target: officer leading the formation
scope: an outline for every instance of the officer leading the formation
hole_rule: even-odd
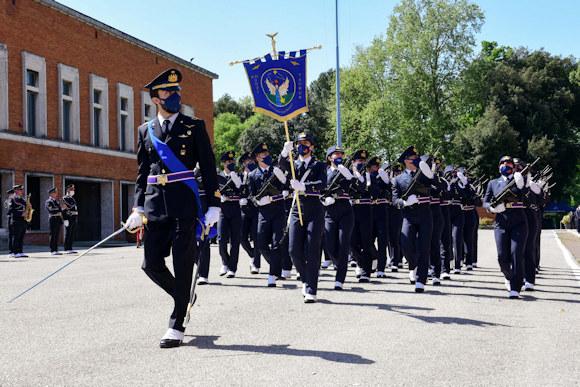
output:
[[[58,252],[58,245],[60,237],[61,229],[63,222],[63,213],[62,209],[61,204],[58,198],[58,188],[52,188],[48,191],[49,197],[45,203],[45,208],[47,209],[49,217],[49,230],[50,232],[49,243],[51,255],[61,255],[62,253]]]
[[[169,328],[161,340],[160,348],[178,347],[183,341],[185,328],[184,324],[191,285],[194,260],[197,256],[196,227],[203,217],[205,226],[210,226],[218,222],[220,210],[217,177],[213,152],[204,121],[180,114],[181,102],[180,89],[181,73],[176,69],[169,69],[159,75],[144,87],[149,89],[152,102],[157,106],[158,117],[139,127],[137,157],[138,165],[134,209],[127,221],[127,228],[134,229],[143,226],[143,216],[148,220],[145,226],[146,241],[144,251],[143,271],[174,299],[174,308],[169,321]],[[208,209],[205,215],[201,211],[193,169],[198,162],[208,199]],[[172,251],[175,277],[170,272],[165,263],[166,258]]]
[[[73,244],[75,236],[77,224],[78,216],[78,210],[76,201],[74,198],[75,192],[75,188],[74,184],[70,184],[66,186],[66,193],[63,199],[63,214],[65,230],[65,241],[64,246],[65,254],[74,254],[77,252],[73,250]]]

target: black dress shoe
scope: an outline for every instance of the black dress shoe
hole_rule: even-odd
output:
[[[416,286],[415,291],[417,293],[422,293],[424,292],[424,288],[417,288]]]
[[[182,344],[182,340],[172,339],[162,339],[160,342],[160,348],[173,348],[178,347]]]

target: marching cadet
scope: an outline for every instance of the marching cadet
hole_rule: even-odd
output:
[[[355,221],[351,241],[351,253],[357,264],[356,272],[360,283],[366,283],[370,282],[373,261],[378,258],[378,252],[375,247],[373,241],[373,219],[370,175],[366,170],[366,166],[368,155],[366,150],[361,149],[356,151],[352,157],[352,173],[356,179],[354,185],[355,189],[352,194],[352,199]]]
[[[126,223],[129,230],[143,226],[143,216],[148,220],[145,226],[146,242],[144,248],[144,260],[142,268],[151,279],[173,298],[174,306],[167,331],[160,341],[160,348],[172,348],[182,344],[185,329],[184,324],[192,281],[194,263],[198,256],[198,245],[195,237],[197,226],[203,222],[205,227],[210,227],[218,221],[220,210],[218,186],[214,155],[204,121],[181,114],[180,84],[182,76],[178,69],[169,69],[159,75],[145,86],[157,108],[157,117],[139,127],[137,159],[138,165],[134,208]],[[193,168],[198,163],[208,201],[208,211],[203,215]],[[171,251],[173,256],[173,276],[164,262]]]
[[[400,238],[402,222],[402,215],[401,210],[391,201],[389,208],[389,236],[388,240],[389,246],[389,250],[390,266],[391,272],[398,272],[399,267],[402,267],[402,256],[400,244]],[[402,171],[400,165],[391,165],[391,174],[390,178],[391,182],[391,190],[396,177],[401,174]],[[392,198],[392,191],[391,196]]]
[[[387,173],[381,166],[381,159],[378,157],[373,157],[367,163],[367,168],[369,172],[371,180],[372,195],[373,201],[372,209],[373,215],[373,237],[377,242],[378,259],[377,266],[377,278],[386,278],[385,272],[387,261],[387,254],[389,234],[389,206],[392,193],[392,188],[390,179]]]
[[[77,252],[73,250],[72,246],[74,241],[77,223],[78,215],[78,210],[76,201],[74,198],[75,192],[75,188],[74,184],[70,184],[66,186],[66,193],[63,199],[63,214],[65,230],[65,241],[64,246],[65,254],[76,254]]]
[[[211,259],[211,254],[210,243],[203,244],[199,253],[199,278],[197,282],[198,285],[207,285],[209,282],[209,271]],[[208,195],[205,190],[203,179],[199,166],[199,163],[194,170],[194,174],[198,188],[199,197],[203,213],[207,212],[209,205]]]
[[[525,245],[528,233],[527,217],[524,208],[525,180],[520,172],[515,172],[513,159],[509,156],[503,156],[499,162],[500,177],[489,182],[485,193],[483,207],[496,214],[494,229],[499,265],[501,270],[504,275],[509,299],[519,299],[519,293],[523,285]]]
[[[58,198],[58,188],[52,188],[48,191],[49,197],[45,203],[45,208],[47,209],[49,217],[49,228],[50,232],[49,243],[50,247],[51,255],[62,255],[58,250],[58,245],[60,236],[61,228],[63,224],[63,212],[60,201]]]
[[[333,262],[336,269],[335,284],[334,289],[339,291],[343,289],[348,267],[348,259],[354,222],[354,214],[352,206],[350,202],[350,194],[354,178],[352,174],[344,164],[344,151],[341,147],[331,146],[326,153],[328,166],[326,177],[326,186],[322,200],[325,210],[324,243],[328,256]]]
[[[10,208],[11,201],[14,194],[14,189],[12,188],[6,191],[7,197],[4,203],[4,207],[7,211],[8,229],[8,233],[9,257],[14,259],[15,255],[13,246],[14,238],[14,230],[11,213],[9,212]]]
[[[290,279],[292,271],[293,263],[289,251],[289,237],[288,239],[289,225],[287,220],[285,227],[285,235],[282,241],[281,254],[281,265],[282,269],[279,279],[283,280]],[[288,220],[289,219],[292,208],[293,199],[293,195],[291,195],[289,189],[287,189],[282,192],[284,197],[284,201],[285,219]],[[299,274],[297,278],[299,281]]]
[[[461,270],[464,251],[463,233],[465,220],[462,208],[462,202],[464,195],[465,186],[466,182],[458,177],[458,170],[454,168],[451,173],[450,192],[451,200],[449,210],[452,239],[452,248],[450,252],[453,258],[454,264],[453,274],[461,274]]]
[[[441,279],[446,280],[451,279],[451,262],[453,259],[453,249],[452,226],[450,214],[450,210],[453,197],[451,190],[451,185],[452,173],[454,169],[450,164],[440,173],[441,189],[441,202],[440,207],[442,214],[443,223],[440,248],[442,263],[442,270]]]
[[[442,197],[442,191],[447,187],[446,183],[442,181],[438,173],[438,169],[441,161],[435,158],[426,157],[426,161],[431,162],[434,174],[431,184],[430,197],[431,195],[430,207],[433,225],[433,230],[431,238],[430,257],[430,263],[433,268],[432,284],[436,287],[441,285],[440,279],[441,277],[442,261],[441,248],[442,234],[445,222],[443,212],[441,208]]]
[[[537,213],[539,210],[539,203],[541,203],[541,198],[542,188],[540,184],[532,180],[531,173],[528,173],[524,178],[526,181],[526,187],[529,188],[524,194],[524,200],[525,212],[527,219],[528,233],[525,245],[524,258],[524,291],[535,291],[536,270],[537,242],[537,235],[542,226],[538,221]],[[518,158],[513,158],[515,171],[521,173],[526,166],[526,162]]]
[[[9,243],[12,242],[12,249],[11,249],[14,258],[26,258],[29,256],[23,253],[23,240],[27,229],[26,212],[27,201],[24,197],[23,185],[14,185],[12,189],[12,193],[9,199],[7,214],[8,216],[9,230],[12,236],[9,235]]]
[[[458,183],[462,189],[463,194],[461,200],[461,208],[463,212],[464,225],[463,230],[463,255],[465,262],[466,270],[469,271],[473,270],[473,265],[475,254],[475,234],[477,231],[477,219],[476,206],[480,204],[474,188],[469,181],[464,168],[459,168],[457,173]]]
[[[281,276],[281,271],[284,243],[284,231],[286,223],[283,192],[287,186],[287,178],[283,171],[273,164],[273,159],[269,152],[268,144],[260,143],[254,148],[252,153],[259,166],[249,176],[251,197],[258,208],[258,221],[256,246],[269,264],[268,287],[276,287],[276,279]]]
[[[401,235],[401,242],[403,253],[409,262],[410,278],[411,283],[415,283],[415,292],[422,293],[427,280],[430,255],[430,244],[433,225],[430,208],[430,187],[434,175],[432,170],[425,162],[420,159],[414,146],[409,146],[401,155],[397,161],[405,165],[405,171],[395,179],[393,187],[393,203],[402,209],[403,221]]]
[[[251,274],[259,274],[261,265],[260,260],[260,252],[256,244],[257,239],[258,211],[256,205],[249,199],[250,195],[249,184],[249,175],[257,166],[253,157],[249,152],[246,152],[240,157],[239,162],[243,168],[242,181],[242,197],[240,200],[240,205],[242,212],[241,243],[242,247],[250,257],[250,270]]]
[[[294,196],[299,195],[300,200],[295,200],[290,216],[289,235],[289,253],[303,284],[303,295],[305,304],[316,302],[321,255],[321,242],[324,226],[324,210],[320,199],[326,186],[327,177],[325,164],[317,160],[313,154],[315,143],[313,137],[305,133],[299,133],[294,144],[290,141],[285,143],[279,159],[281,168],[288,172],[291,168],[289,158],[290,153],[295,145],[298,155],[298,160],[294,160],[295,178],[290,180],[290,184],[294,192]],[[303,224],[300,223],[299,210],[298,206],[301,206]]]
[[[222,268],[219,274],[221,276],[225,274],[228,278],[234,278],[237,270],[241,235],[241,210],[240,205],[242,181],[236,170],[235,157],[234,151],[227,151],[222,154],[220,160],[222,163],[223,169],[218,176],[218,182],[220,187],[221,203],[221,208],[220,217],[218,223],[218,232],[219,250],[222,261]],[[228,242],[230,246],[230,250],[228,253]]]

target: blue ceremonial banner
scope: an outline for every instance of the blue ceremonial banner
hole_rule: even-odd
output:
[[[254,111],[267,115],[279,121],[287,121],[300,114],[308,111],[306,82],[306,49],[298,52],[291,52],[287,55],[282,51],[278,52],[278,59],[274,59],[270,53],[262,59],[252,62],[245,62],[244,65],[253,96],[255,106]]]

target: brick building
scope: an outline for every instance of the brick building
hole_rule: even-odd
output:
[[[183,74],[183,88],[182,97],[184,113],[204,119],[213,139],[213,110],[212,81],[217,75],[126,34],[52,0],[0,0],[0,192],[4,203],[7,189],[15,183],[24,184],[26,192],[32,194],[32,203],[36,211],[26,241],[30,243],[47,243],[48,219],[44,205],[49,187],[56,186],[63,192],[66,184],[75,183],[80,213],[77,240],[99,240],[119,227],[131,207],[136,171],[135,152],[138,126],[157,114],[143,85],[168,67],[177,67]],[[0,232],[5,234],[7,221],[3,207]]]

